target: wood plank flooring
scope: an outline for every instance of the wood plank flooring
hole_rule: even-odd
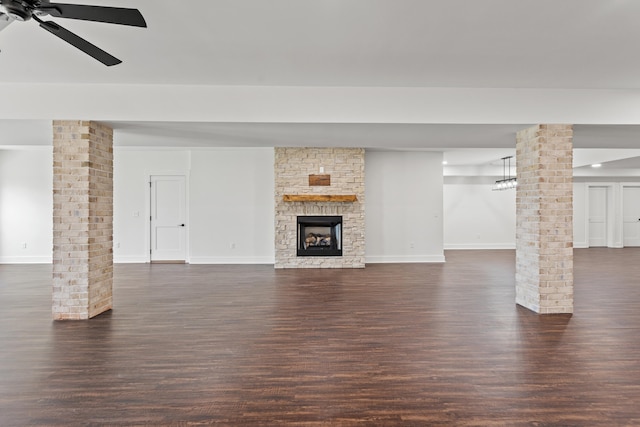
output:
[[[640,426],[640,249],[622,249],[584,249],[575,251],[575,315],[540,316],[514,304],[514,251],[447,251],[447,264],[374,264],[358,270],[276,270],[271,266],[115,265],[114,310],[87,322],[52,322],[50,311],[51,265],[0,265],[0,426],[180,426],[203,425],[256,426]]]

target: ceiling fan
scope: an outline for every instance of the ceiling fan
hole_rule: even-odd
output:
[[[118,64],[122,61],[75,34],[52,21],[44,21],[40,18],[47,15],[55,17],[107,23],[139,27],[146,27],[146,23],[141,13],[136,9],[102,6],[82,5],[59,3],[52,3],[48,0],[0,0],[0,31],[14,21],[27,21],[33,18],[41,27],[106,65],[110,66]]]

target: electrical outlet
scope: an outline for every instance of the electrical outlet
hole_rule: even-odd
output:
[[[236,243],[234,242],[233,241],[230,245],[230,249],[235,249],[236,247]]]
[[[22,246],[22,249],[26,249],[27,247],[27,243],[25,242],[23,242],[21,246]]]

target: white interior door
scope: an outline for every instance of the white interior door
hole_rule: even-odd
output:
[[[186,199],[185,176],[171,175],[164,176],[156,175],[151,177],[151,227],[151,261],[165,261],[184,262],[186,258]]]
[[[596,247],[607,246],[607,201],[608,187],[589,187],[589,247]]]
[[[625,247],[632,246],[640,246],[640,187],[623,187],[623,244]]]

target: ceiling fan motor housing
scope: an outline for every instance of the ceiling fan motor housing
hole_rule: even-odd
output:
[[[23,5],[23,2],[14,0],[1,0],[0,5],[1,5],[0,10],[4,9],[4,10],[8,16],[19,21],[25,21],[29,20],[32,16],[32,11],[28,8]]]

